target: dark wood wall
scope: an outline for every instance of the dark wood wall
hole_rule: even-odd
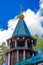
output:
[[[16,52],[15,50],[11,52],[11,56],[10,61],[11,62],[10,65],[15,65],[13,64],[17,63],[17,50]],[[27,59],[31,57],[30,51],[28,50],[24,51],[26,52],[25,55],[25,59]],[[19,50],[19,61],[23,60],[23,50]]]
[[[35,44],[34,40],[32,38],[26,37],[24,35],[24,40],[23,37],[19,37],[19,40],[18,37],[12,38],[7,41],[8,43],[8,47],[10,45],[10,49],[14,48],[15,46],[15,41],[17,41],[17,47],[15,48],[20,47],[24,47],[25,48],[25,42],[27,39],[27,49],[28,47],[32,49],[32,44],[35,45],[33,44],[34,42]],[[10,65],[14,65],[17,61],[17,50],[14,50],[10,51]],[[25,55],[25,59],[30,58],[32,56],[32,52],[30,52],[30,51],[25,49]],[[19,61],[23,60],[23,53],[24,49],[20,50],[19,48]],[[30,41],[32,41],[33,40],[33,43]],[[9,42],[10,40],[10,43]]]
[[[11,58],[10,59],[11,65],[14,65],[17,61],[17,52],[16,51],[12,51],[11,54]]]

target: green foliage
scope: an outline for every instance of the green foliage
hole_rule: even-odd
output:
[[[7,46],[3,46],[2,45],[1,50],[8,50]]]
[[[3,42],[1,46],[0,45],[1,50],[8,50],[8,47],[7,47],[5,42]]]
[[[4,53],[0,53],[0,56],[5,56],[5,54]]]
[[[0,47],[0,50],[4,51],[8,50],[8,47],[7,47],[5,42],[4,41]],[[3,59],[7,56],[6,55],[4,52],[0,52],[0,57],[2,57],[2,62],[6,62],[6,59]]]
[[[2,62],[2,63],[7,61],[3,59]]]
[[[37,35],[33,36],[37,39],[36,44],[37,45],[33,48],[37,49],[40,48],[43,52],[43,38],[41,38]]]

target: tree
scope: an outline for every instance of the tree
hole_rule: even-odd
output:
[[[6,54],[3,52],[4,51],[8,50],[8,47],[7,47],[5,42],[4,41],[0,47],[0,50],[2,50],[2,53],[1,51],[0,53],[0,57],[2,57],[2,62],[5,62],[6,61],[5,56],[6,58]]]
[[[37,45],[33,48],[38,49],[38,48],[41,49],[43,52],[43,38],[41,38],[37,35],[36,35],[33,37],[37,39],[36,44]]]
[[[1,46],[1,50],[8,50],[8,47],[7,47],[5,42],[3,42]]]

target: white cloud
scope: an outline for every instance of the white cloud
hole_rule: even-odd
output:
[[[39,11],[36,13],[35,13],[29,9],[25,12],[24,11],[25,19],[26,23],[32,35],[37,34],[39,34],[39,36],[42,32],[42,28],[40,22],[39,18],[40,19],[41,19],[39,15],[40,12]]]
[[[40,0],[40,7],[42,10],[43,6],[43,0]]]
[[[40,12],[40,8],[39,11],[36,13],[31,10],[32,9],[28,9],[24,12],[22,13],[26,16],[25,17],[24,19],[26,23],[28,28],[33,36],[35,34],[39,34],[39,35],[43,33],[43,28],[42,28],[40,23],[41,17],[39,16],[41,11]],[[10,38],[16,26],[18,21],[17,16],[16,17],[8,21],[8,29],[6,30],[2,30],[4,31],[0,30],[0,42],[4,41],[9,38]]]
[[[14,19],[8,21],[8,29],[7,30],[3,30],[3,32],[0,28],[0,43],[1,41],[0,45],[4,40],[6,43],[6,39],[10,38],[12,35],[14,29],[18,21],[18,18],[17,21],[14,17]]]

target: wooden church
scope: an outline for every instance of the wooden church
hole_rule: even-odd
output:
[[[33,38],[30,33],[28,29],[24,20],[24,16],[21,12],[20,15],[18,17],[19,19],[16,27],[11,38],[7,40],[7,42],[9,49],[6,53],[7,63],[7,65],[15,65],[15,63],[19,62],[19,61],[27,59],[36,54],[37,53],[33,50],[33,46],[37,44],[35,44],[36,40],[36,39]]]

